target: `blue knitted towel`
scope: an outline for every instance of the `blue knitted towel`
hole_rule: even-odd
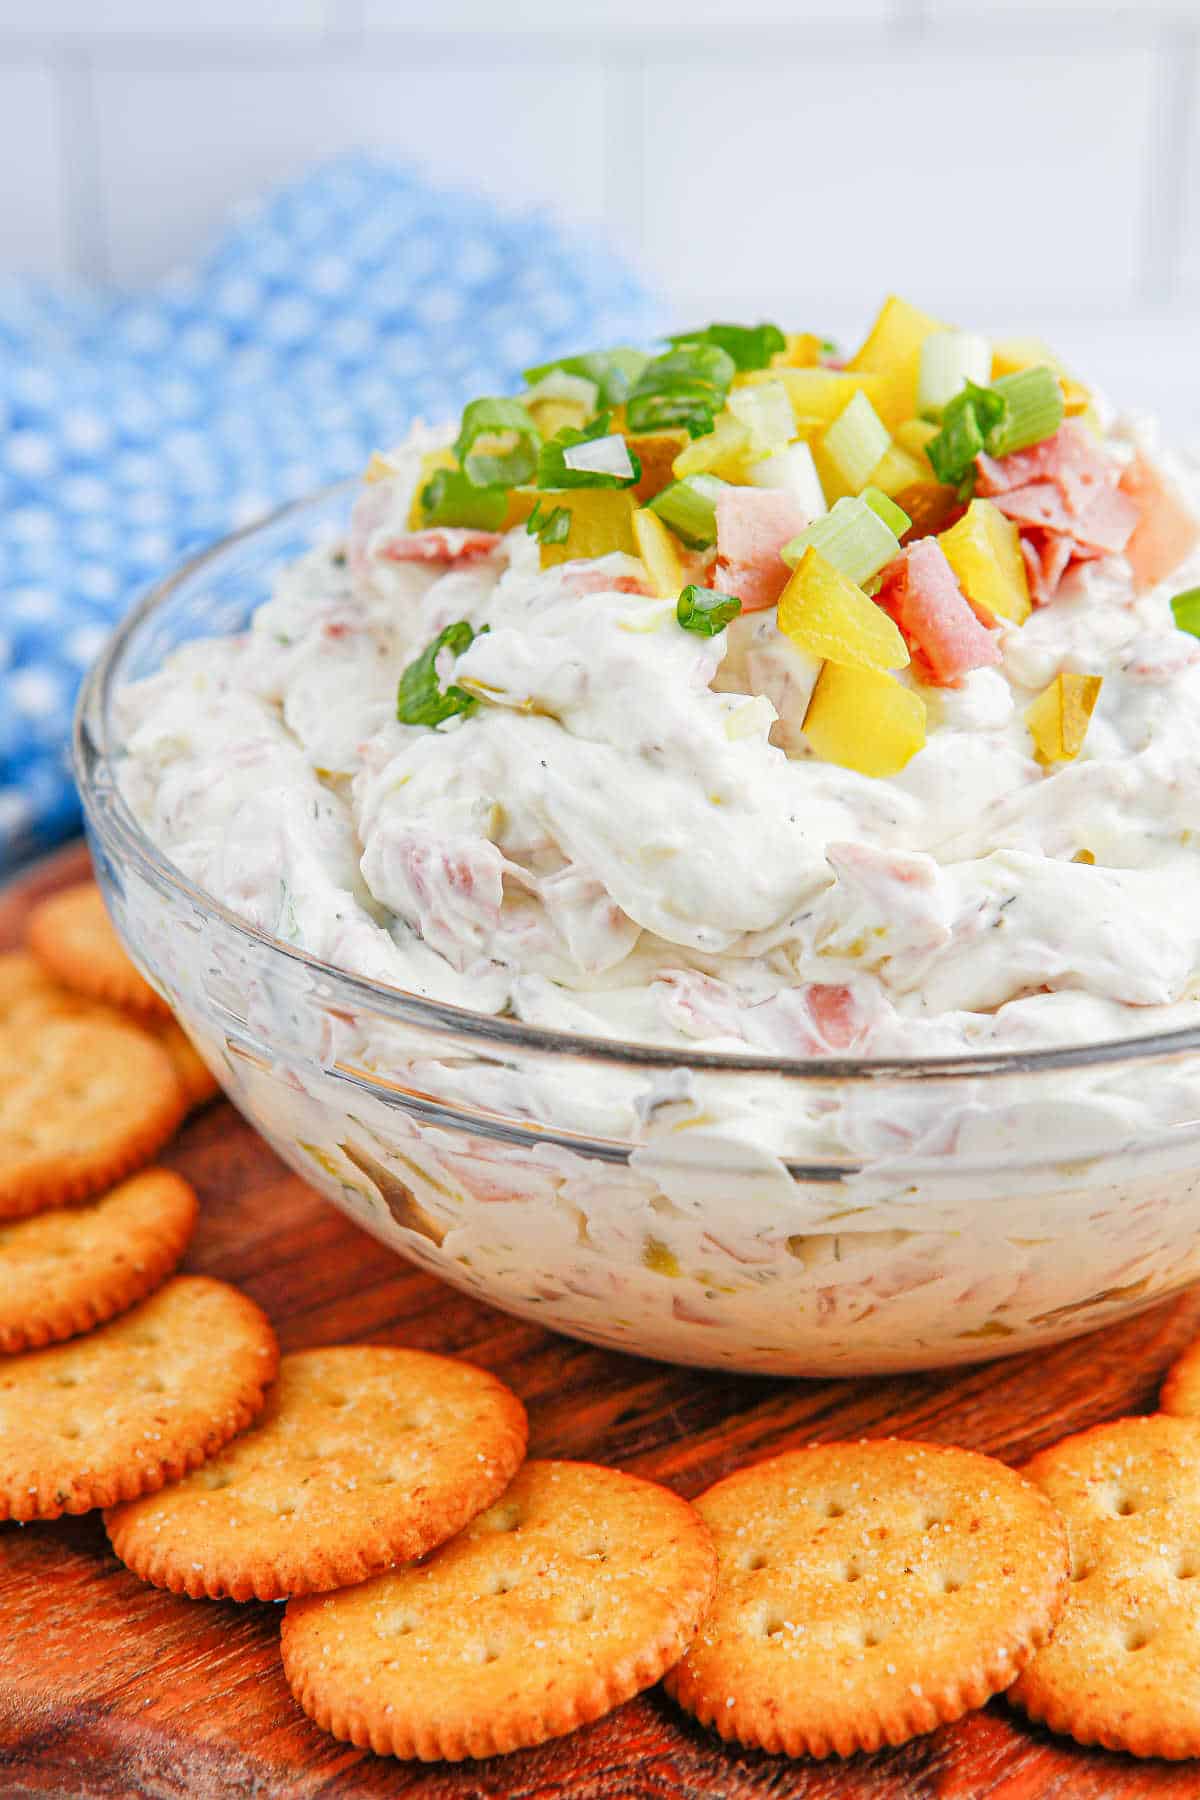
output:
[[[70,714],[81,675],[132,598],[181,558],[281,502],[357,470],[371,450],[395,440],[413,417],[452,418],[472,394],[511,390],[528,363],[599,343],[647,339],[656,321],[644,290],[611,253],[538,214],[506,214],[477,197],[438,188],[417,171],[365,155],[327,164],[240,218],[206,261],[136,296],[20,283],[0,289],[0,871],[75,828],[79,812],[66,761]]]

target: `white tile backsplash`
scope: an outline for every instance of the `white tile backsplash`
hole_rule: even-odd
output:
[[[503,0],[97,0],[0,0],[0,166],[21,171],[0,202],[0,274],[13,269],[141,281],[200,251],[231,207],[331,152],[362,145],[418,156],[447,180],[476,184],[510,202],[545,202],[608,233],[637,256],[681,320],[742,312],[820,322],[853,337],[888,287],[963,319],[1044,324],[1047,336],[1074,332],[1092,360],[1110,348],[1115,388],[1146,363],[1146,388],[1190,420],[1200,408],[1200,0]]]
[[[276,38],[296,34],[313,36],[327,29],[339,0],[204,0],[201,5],[192,0],[35,0],[9,0],[0,7],[0,38],[70,39],[74,42],[97,42],[136,36],[169,41],[220,36]]]
[[[478,186],[511,202],[547,202],[591,224],[602,220],[605,202],[604,85],[600,71],[580,65],[489,69],[470,64],[432,71],[416,62],[384,68],[196,68],[189,71],[99,69],[94,102],[108,267],[119,280],[139,280],[191,254],[216,231],[231,204],[296,174],[322,156],[357,147],[379,148],[428,159],[446,179]]]
[[[674,299],[697,306],[710,295],[735,312],[787,303],[840,308],[893,286],[935,308],[1022,306],[1034,292],[1044,306],[1063,306],[1086,294],[1089,310],[1124,309],[1135,297],[1140,272],[1151,62],[1148,52],[1037,56],[1021,52],[983,62],[964,54],[929,59],[912,52],[859,60],[849,96],[844,66],[814,55],[757,74],[733,96],[721,69],[663,68],[643,76],[644,126],[652,177],[644,201],[644,247],[649,262]],[[678,119],[719,122],[719,129],[678,132]]]
[[[68,203],[59,87],[50,71],[36,66],[0,68],[0,164],[5,171],[0,192],[0,251],[6,270],[19,269],[42,275],[62,275],[69,267]]]

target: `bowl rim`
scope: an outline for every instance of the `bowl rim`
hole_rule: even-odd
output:
[[[127,612],[84,677],[74,710],[71,759],[89,831],[161,891],[176,895],[229,931],[325,983],[334,998],[398,1021],[550,1057],[664,1071],[682,1068],[736,1077],[771,1075],[810,1084],[981,1078],[1161,1059],[1200,1050],[1200,1026],[1035,1050],[1001,1050],[946,1057],[862,1057],[786,1058],[657,1045],[608,1038],[486,1014],[387,985],[325,961],[253,925],[211,893],[188,880],[144,830],[126,802],[115,774],[120,751],[110,740],[114,680],[128,645],[182,585],[220,562],[231,549],[360,489],[357,475],[328,485],[277,507],[192,554],[151,585]]]

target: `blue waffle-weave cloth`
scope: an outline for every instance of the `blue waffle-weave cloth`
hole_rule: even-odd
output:
[[[397,440],[414,417],[452,418],[473,395],[512,390],[527,364],[599,343],[646,340],[657,320],[644,289],[611,250],[539,213],[506,213],[482,198],[441,188],[412,167],[357,154],[331,162],[240,215],[206,260],[136,295],[15,281],[0,288],[0,872],[75,829],[79,810],[66,759],[71,712],[81,676],[130,602],[175,562],[280,503],[357,470],[371,450]]]

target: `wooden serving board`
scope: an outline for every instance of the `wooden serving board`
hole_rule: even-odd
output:
[[[841,1763],[794,1763],[726,1748],[652,1691],[587,1730],[538,1749],[476,1765],[405,1765],[356,1751],[323,1735],[294,1706],[279,1666],[277,1607],[186,1601],[143,1586],[112,1557],[97,1516],[30,1527],[0,1526],[0,1796],[165,1800],[306,1800],[411,1794],[426,1800],[747,1800],[753,1795],[913,1800],[1115,1800],[1121,1796],[1200,1796],[1200,1765],[1148,1764],[1055,1740],[1011,1714],[1003,1703],[900,1749]],[[1164,1367],[1200,1329],[1200,1292],[1194,1291],[1115,1328],[1046,1352],[953,1372],[848,1381],[780,1381],[672,1368],[588,1347],[493,1311],[397,1259],[291,1175],[226,1102],[194,1117],[164,1158],[193,1181],[203,1201],[199,1230],[185,1266],[237,1282],[271,1314],[285,1349],[350,1340],[392,1342],[463,1355],[498,1372],[528,1404],[534,1453],[598,1459],[668,1483],[689,1497],[744,1461],[810,1439],[896,1433],[976,1447],[1015,1463],[1066,1433],[1129,1410],[1150,1410]],[[0,897],[0,949],[17,943],[32,898],[87,872],[81,846],[59,854]]]

